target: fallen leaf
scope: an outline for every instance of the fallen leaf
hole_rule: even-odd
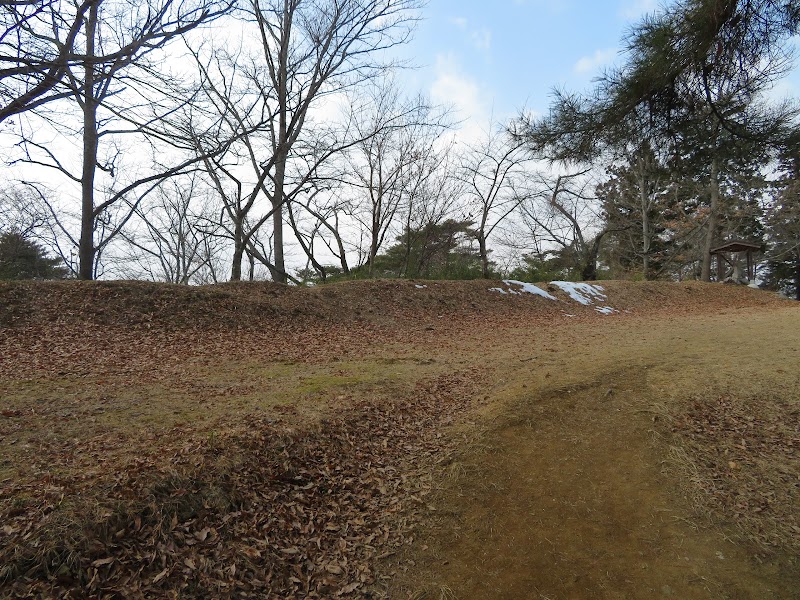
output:
[[[97,567],[108,565],[114,562],[115,558],[113,557],[106,557],[108,558],[100,559],[96,560],[92,562],[92,566]]]
[[[152,583],[155,584],[157,583],[166,577],[170,569],[166,568],[165,569],[155,576]]]

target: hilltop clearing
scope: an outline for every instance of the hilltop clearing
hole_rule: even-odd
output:
[[[452,591],[458,598],[569,597],[653,597],[654,591],[679,597],[726,597],[788,597],[798,568],[791,533],[798,525],[798,305],[763,292],[725,285],[601,282],[602,289],[539,283],[537,292],[513,282],[374,281],[305,288],[245,283],[196,288],[126,282],[1,284],[0,298],[0,597],[175,597],[437,597]],[[674,561],[689,547],[689,567]]]

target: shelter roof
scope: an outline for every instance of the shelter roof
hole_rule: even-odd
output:
[[[735,252],[756,251],[763,249],[761,245],[743,240],[731,240],[715,248],[710,251],[711,254],[715,254],[725,252]]]

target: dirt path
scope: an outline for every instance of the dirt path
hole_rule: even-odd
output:
[[[797,373],[800,324],[800,311],[793,307],[769,312],[741,310],[715,316],[609,321],[591,333],[571,328],[549,331],[519,330],[495,337],[490,360],[497,371],[497,386],[477,425],[481,433],[471,437],[441,483],[436,516],[420,541],[412,570],[395,592],[397,597],[514,598],[800,598],[796,558],[778,554],[759,565],[749,547],[731,540],[737,533],[723,521],[711,528],[686,495],[687,485],[670,460],[671,441],[665,419],[693,394],[715,394],[728,390],[765,395],[778,392],[798,403],[800,383]]]

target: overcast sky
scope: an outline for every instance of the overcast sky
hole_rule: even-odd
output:
[[[437,102],[455,105],[463,119],[472,119],[465,126],[487,125],[492,114],[495,121],[504,121],[516,114],[523,107],[541,114],[547,113],[552,89],[556,87],[578,92],[590,89],[593,78],[599,75],[604,67],[623,63],[624,57],[619,54],[623,37],[642,16],[659,8],[655,0],[430,0],[412,42],[402,51],[421,68],[405,75],[413,88],[428,94]],[[775,92],[780,96],[795,92],[799,87],[791,84],[798,79],[796,72],[789,80],[779,85]]]

